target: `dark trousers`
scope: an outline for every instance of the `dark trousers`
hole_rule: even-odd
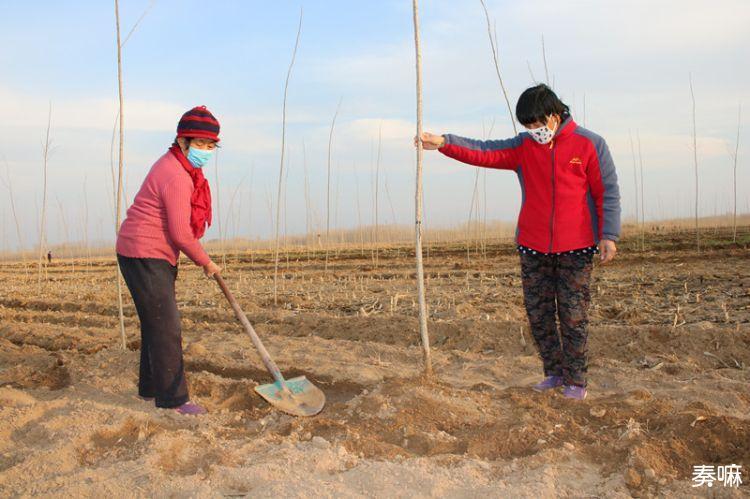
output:
[[[141,326],[141,352],[138,390],[141,397],[155,397],[156,407],[169,408],[181,405],[189,400],[184,371],[180,319],[175,296],[175,282],[177,275],[177,268],[165,260],[149,258],[131,258],[118,255],[118,262],[123,276],[135,304]]]
[[[524,300],[532,335],[543,363],[545,376],[562,376],[566,384],[586,386],[587,360],[587,341],[588,309],[590,302],[590,293],[589,289],[592,269],[592,255],[570,254],[553,255],[531,254],[521,254],[521,266]],[[559,332],[557,321],[559,317]]]

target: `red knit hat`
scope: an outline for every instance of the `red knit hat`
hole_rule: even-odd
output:
[[[177,127],[177,137],[194,138],[203,138],[213,140],[217,142],[220,140],[218,136],[220,129],[219,123],[210,111],[204,106],[197,106],[182,115]]]

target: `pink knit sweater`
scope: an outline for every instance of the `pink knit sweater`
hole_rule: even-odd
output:
[[[210,263],[210,258],[193,234],[190,224],[191,208],[191,197],[193,190],[192,179],[172,153],[167,152],[152,166],[132,204],[121,226],[116,245],[116,252],[123,256],[137,258],[154,258],[168,260],[172,265],[176,265],[181,251],[200,267]]]

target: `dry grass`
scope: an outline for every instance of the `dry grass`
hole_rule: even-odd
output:
[[[331,230],[331,239],[340,243],[331,245],[332,251],[337,254],[355,251],[361,252],[362,244],[370,252],[385,250],[404,253],[413,242],[414,231],[413,227],[397,225],[379,227],[379,243],[373,244],[374,228],[369,226],[353,229]],[[675,248],[682,247],[681,234],[688,232],[693,234],[693,218],[647,221],[645,228],[646,250],[650,248],[668,249],[670,242],[663,236],[673,236]],[[112,245],[93,242],[87,245],[82,241],[69,243],[48,246],[56,260],[63,256],[83,261],[88,256],[97,259],[113,258]],[[465,255],[466,249],[467,225],[460,225],[449,228],[425,229],[424,234],[426,254],[428,258],[434,247],[446,245],[462,245]],[[732,214],[700,218],[700,229],[709,239],[706,244],[718,245],[731,244],[733,239]],[[224,241],[224,250],[232,254],[228,261],[230,265],[240,257],[250,254],[261,258],[273,248],[273,239],[248,240],[241,237]],[[515,225],[507,222],[491,221],[480,226],[487,245],[512,244],[515,232]],[[291,235],[286,238],[286,247],[282,250],[290,252],[291,258],[298,258],[301,254],[308,259],[316,258],[315,251],[319,246],[312,235]],[[640,251],[640,227],[636,222],[625,220],[621,241],[629,251]],[[742,214],[737,217],[737,245],[746,246],[750,243],[750,214]],[[10,261],[33,260],[35,256],[33,251],[11,251],[0,254],[0,261]],[[204,247],[211,253],[222,253],[222,243],[219,239],[203,240]],[[480,255],[480,248],[474,246],[474,251]]]
[[[201,424],[199,437],[192,422],[181,426],[135,399],[139,336],[134,306],[126,295],[127,352],[119,350],[112,258],[94,260],[87,271],[60,261],[51,265],[44,297],[35,296],[35,279],[24,279],[22,264],[0,264],[0,383],[19,403],[0,422],[14,433],[2,453],[3,475],[15,484],[11,491],[45,491],[83,483],[82,473],[113,477],[127,485],[131,465],[150,473],[149,483],[183,482],[196,473],[210,474],[212,487],[230,484],[231,476],[257,476],[231,459],[221,463],[216,456],[242,456],[241,462],[267,462],[280,443],[296,450],[315,435],[362,457],[389,463],[399,456],[441,459],[447,468],[478,457],[503,474],[512,467],[527,473],[541,465],[552,471],[560,456],[601,466],[602,492],[624,476],[631,495],[682,497],[669,487],[682,486],[689,493],[691,464],[745,462],[750,458],[747,385],[750,354],[747,263],[750,232],[743,226],[743,245],[731,244],[731,226],[721,230],[714,245],[711,231],[704,233],[701,253],[696,251],[692,232],[650,232],[646,251],[640,252],[637,231],[626,232],[617,261],[594,272],[589,342],[591,394],[585,402],[573,404],[559,396],[534,393],[526,387],[540,376],[538,360],[526,326],[517,253],[510,242],[488,244],[486,256],[466,263],[463,241],[434,245],[424,264],[436,384],[422,381],[412,245],[381,247],[379,267],[355,244],[332,255],[326,272],[322,252],[312,259],[303,249],[290,254],[290,267],[280,274],[278,305],[273,304],[274,251],[228,254],[227,283],[286,374],[305,375],[324,389],[330,402],[317,419],[295,419],[278,414],[253,393],[253,385],[269,379],[218,290],[193,266],[184,261],[177,287],[191,394],[211,411]],[[164,477],[148,463],[164,463],[170,459],[179,461]],[[82,462],[62,470],[59,456],[79,456]],[[215,465],[204,469],[202,455]],[[285,462],[279,467],[300,474]],[[55,438],[38,438],[52,431]],[[136,425],[123,421],[133,415]]]

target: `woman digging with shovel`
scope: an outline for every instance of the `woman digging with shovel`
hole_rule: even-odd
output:
[[[141,348],[138,393],[142,398],[155,401],[156,408],[173,408],[181,414],[196,415],[205,413],[206,409],[189,401],[183,363],[180,321],[175,292],[179,252],[184,253],[210,277],[222,271],[210,258],[199,242],[211,220],[211,196],[209,186],[201,169],[208,162],[217,146],[220,127],[218,122],[204,105],[191,109],[182,116],[177,127],[177,136],[172,146],[150,169],[121,226],[116,245],[119,266],[134,302],[141,325]]]
[[[517,102],[516,117],[528,130],[511,139],[482,141],[455,136],[423,133],[422,140],[425,149],[438,150],[447,156],[472,165],[515,171],[521,184],[523,196],[517,227],[516,241],[520,255],[524,299],[532,334],[542,360],[545,378],[533,388],[539,392],[562,387],[565,397],[582,400],[587,396],[587,312],[590,301],[589,288],[594,254],[599,253],[601,263],[606,264],[614,258],[620,229],[620,197],[615,167],[604,139],[574,122],[567,107],[548,86],[541,84],[524,91]]]

